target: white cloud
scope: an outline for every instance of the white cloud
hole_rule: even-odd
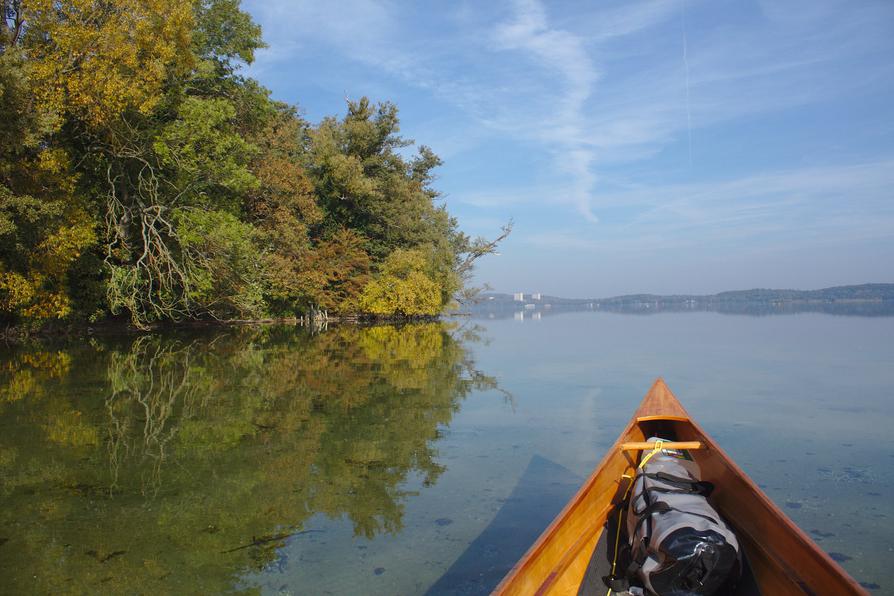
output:
[[[748,176],[724,181],[645,187],[618,193],[597,195],[596,200],[605,207],[622,207],[632,214],[624,221],[616,222],[610,231],[597,234],[578,228],[534,232],[517,239],[542,249],[573,250],[580,252],[611,251],[634,251],[651,252],[691,246],[711,247],[715,250],[736,246],[750,246],[757,250],[768,250],[772,247],[824,245],[893,238],[894,234],[894,204],[891,200],[891,190],[894,186],[894,157],[884,160],[852,165],[821,168],[810,167]]]
[[[698,12],[712,8],[712,3],[654,1],[587,6],[584,12],[555,14],[540,0],[516,0],[508,11],[472,2],[456,8],[450,16],[438,15],[436,26],[420,27],[414,7],[372,0],[338,2],[269,0],[246,3],[263,25],[271,48],[260,54],[260,71],[298,56],[312,46],[336,53],[427,92],[467,114],[464,126],[444,126],[444,144],[455,154],[489,135],[466,135],[463,128],[485,130],[505,143],[526,142],[525,147],[549,156],[543,184],[518,190],[501,188],[456,195],[455,200],[482,208],[552,204],[567,206],[593,223],[603,210],[625,207],[638,211],[636,218],[617,225],[625,232],[662,224],[684,235],[693,227],[715,227],[747,235],[772,228],[772,217],[797,212],[818,220],[809,224],[819,229],[835,193],[846,197],[866,191],[863,174],[879,175],[876,166],[747,175],[735,181],[656,187],[646,186],[630,171],[679,143],[689,127],[682,56],[683,35],[688,36],[692,124],[696,149],[709,127],[786,108],[829,101],[845,93],[854,93],[894,73],[894,61],[882,60],[867,68],[846,68],[865,53],[891,51],[884,30],[891,22],[891,9],[881,2],[822,6],[809,1],[798,4],[762,2],[750,19],[731,27],[720,24],[680,27],[697,20]],[[710,175],[695,161],[690,177]],[[824,201],[823,210],[811,211],[810,201]],[[607,239],[614,235],[603,226],[599,232]],[[618,186],[634,190],[612,192]]]
[[[593,150],[586,144],[584,130],[585,122],[584,107],[599,77],[582,39],[567,31],[550,28],[544,6],[537,0],[517,0],[515,4],[516,13],[511,21],[497,25],[493,36],[495,47],[501,50],[516,50],[529,55],[549,72],[560,73],[562,90],[553,103],[552,113],[543,115],[528,132],[549,145],[551,150],[561,155],[554,163],[572,180],[572,191],[563,199],[573,204],[584,217],[592,222],[598,221],[589,202],[596,176],[592,174]]]

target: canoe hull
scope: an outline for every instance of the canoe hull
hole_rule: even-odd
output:
[[[493,592],[500,595],[560,594],[576,594],[607,519],[620,495],[622,475],[634,473],[635,456],[620,449],[623,443],[643,441],[652,435],[679,441],[699,441],[705,449],[689,452],[702,469],[702,478],[715,484],[711,502],[729,524],[733,527],[746,554],[755,582],[763,594],[791,594],[842,595],[867,593],[850,576],[787,517],[689,416],[662,379],[658,379],[617,441],[579,491]]]

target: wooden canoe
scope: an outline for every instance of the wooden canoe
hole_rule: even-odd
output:
[[[632,474],[641,452],[626,449],[653,436],[691,443],[690,455],[700,466],[704,480],[714,483],[715,489],[710,499],[715,508],[735,530],[749,567],[749,581],[756,587],[749,592],[775,596],[793,594],[837,595],[868,593],[790,520],[690,417],[662,379],[657,379],[624,431],[596,469],[562,511],[496,588],[494,594],[513,595],[578,594],[607,521],[619,497],[622,473]],[[608,590],[603,586],[599,596]]]

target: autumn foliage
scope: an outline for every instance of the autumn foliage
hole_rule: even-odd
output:
[[[40,324],[54,320],[96,320],[119,315],[142,327],[158,321],[203,318],[227,319],[298,315],[312,308],[341,313],[414,316],[439,314],[463,288],[472,260],[490,251],[494,245],[462,235],[432,186],[433,171],[441,161],[424,145],[414,157],[405,157],[410,142],[399,136],[398,108],[389,103],[374,104],[365,98],[348,102],[346,115],[313,125],[301,118],[296,108],[269,99],[269,91],[239,71],[263,45],[260,29],[240,8],[238,0],[0,0],[0,314],[8,324]]]

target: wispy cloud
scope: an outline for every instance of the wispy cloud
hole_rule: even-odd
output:
[[[724,181],[642,187],[618,193],[597,195],[597,201],[607,209],[623,208],[625,214],[615,222],[610,231],[595,234],[584,229],[540,230],[524,236],[523,241],[539,248],[585,252],[618,250],[646,252],[692,246],[710,247],[715,250],[725,247],[749,246],[758,249],[838,243],[890,238],[894,233],[894,204],[891,200],[891,190],[894,186],[894,157],[886,160],[852,165],[822,168],[811,167],[752,175]]]
[[[247,7],[262,23],[270,46],[251,70],[276,90],[284,77],[298,77],[302,89],[326,88],[329,96],[342,94],[341,81],[352,81],[348,94],[368,93],[370,82],[385,93],[406,92],[416,100],[416,121],[427,118],[424,141],[451,154],[440,181],[449,189],[448,203],[468,220],[490,225],[512,212],[518,221],[513,243],[580,252],[600,250],[661,251],[672,245],[691,248],[750,242],[762,246],[891,237],[894,227],[889,188],[894,188],[891,108],[881,107],[894,93],[894,37],[894,6],[885,0],[854,3],[845,0],[778,2],[767,0],[720,5],[702,0],[614,1],[562,6],[540,0],[460,1],[433,9],[395,0],[347,0],[335,4],[304,0],[244,0]],[[689,94],[683,57],[684,42],[688,50]],[[691,165],[687,146],[690,132],[694,150]]]
[[[596,178],[593,168],[594,156],[585,106],[599,77],[584,37],[550,26],[546,8],[537,0],[519,0],[512,5],[512,17],[491,23],[478,23],[473,32],[453,32],[448,38],[419,40],[405,34],[395,8],[373,0],[352,0],[350,7],[308,2],[265,2],[253,8],[266,26],[272,50],[261,52],[252,72],[258,75],[302,50],[299,39],[333,46],[352,60],[371,65],[412,85],[417,86],[466,111],[476,122],[497,132],[541,144],[543,149],[555,156],[552,166],[569,180],[561,193],[552,193],[547,200],[571,204],[588,220],[596,222],[590,199]],[[616,15],[628,32],[654,21],[654,9],[637,14]],[[469,72],[465,67],[485,54],[515,55],[478,66],[477,77],[456,73]],[[457,54],[457,46],[467,50]]]
[[[461,27],[450,27],[450,20],[439,16],[436,35],[416,31],[412,7],[379,0],[349,0],[335,4],[309,0],[271,0],[246,3],[264,24],[271,49],[260,52],[256,73],[306,53],[311,46],[331,48],[350,59],[381,70],[465,110],[470,118],[501,133],[543,143],[543,150],[559,155],[554,164],[590,195],[602,164],[630,163],[653,156],[670,144],[686,129],[682,37],[692,35],[689,41],[694,126],[701,128],[758,113],[819,101],[892,73],[891,61],[858,74],[827,69],[823,66],[879,49],[879,30],[892,21],[891,11],[882,4],[868,4],[841,11],[824,9],[813,2],[791,4],[761,3],[767,25],[703,28],[687,33],[682,12],[700,6],[691,0],[646,2],[598,8],[579,14],[551,15],[541,0],[513,0],[509,16],[484,12],[476,19],[476,7],[465,9]],[[581,197],[576,207],[591,213],[591,201]]]
[[[544,6],[537,0],[517,0],[515,4],[516,12],[512,20],[498,25],[493,36],[497,49],[521,51],[531,56],[546,70],[560,75],[562,89],[554,104],[554,111],[533,126],[537,136],[561,156],[555,164],[572,179],[572,189],[564,198],[575,205],[583,216],[593,222],[598,221],[591,208],[590,197],[596,179],[592,170],[593,152],[586,142],[584,108],[599,77],[582,38],[567,31],[550,27]]]

